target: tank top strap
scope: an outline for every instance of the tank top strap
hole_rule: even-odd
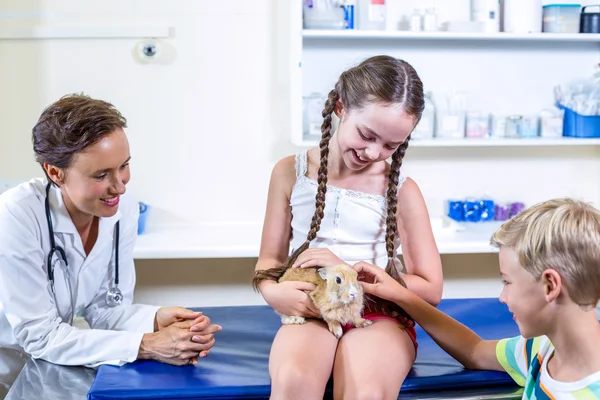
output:
[[[302,177],[306,175],[307,169],[307,150],[303,151],[296,154],[295,159],[295,164],[296,180],[298,180]]]
[[[407,175],[406,175],[401,171],[400,170],[400,174],[398,182],[397,191],[399,191],[403,184],[406,180],[407,179]]]

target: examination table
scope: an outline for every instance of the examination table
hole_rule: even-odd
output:
[[[279,317],[268,306],[241,306],[237,307],[207,307],[201,309],[215,323],[223,326],[223,330],[217,334],[217,343],[207,358],[199,360],[198,366],[177,367],[150,361],[140,361],[120,367],[102,365],[99,369],[87,395],[90,400],[125,399],[268,399],[270,391],[270,381],[268,371],[268,360],[270,347],[275,334],[281,323]],[[446,398],[477,399],[520,398],[522,391],[506,373],[493,371],[468,371],[444,352],[418,326],[417,335],[419,345],[417,358],[412,370],[402,386],[400,399],[427,399]],[[496,339],[518,335],[518,329],[506,307],[495,298],[473,299],[444,299],[438,308],[465,324],[485,339]],[[327,388],[326,398],[331,398],[331,381]]]

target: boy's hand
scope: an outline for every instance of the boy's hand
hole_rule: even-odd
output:
[[[385,271],[378,267],[362,261],[354,264],[353,268],[358,274],[358,278],[365,292],[383,299],[395,302],[402,298],[403,294],[408,290],[386,273]]]

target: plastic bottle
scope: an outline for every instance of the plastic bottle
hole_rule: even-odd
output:
[[[472,0],[471,10],[472,14],[471,20],[475,22],[479,22],[483,23],[485,32],[490,33],[499,32],[500,28],[500,4],[499,0]]]
[[[418,32],[422,31],[422,17],[420,9],[414,9],[412,14],[410,18],[410,30],[414,32]]]
[[[358,7],[358,30],[385,30],[386,24],[386,9],[385,0],[358,0],[357,9]]]
[[[438,30],[438,26],[437,15],[435,9],[436,8],[427,8],[423,19],[423,27],[424,31],[433,32],[431,31],[436,31]]]

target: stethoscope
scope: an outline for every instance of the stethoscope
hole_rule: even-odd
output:
[[[66,254],[63,248],[55,244],[54,234],[50,210],[49,199],[49,191],[53,182],[49,182],[46,187],[45,209],[48,226],[50,242],[51,247],[47,257],[47,268],[48,278],[50,282],[52,291],[56,304],[58,304],[54,286],[54,265],[52,262],[54,256],[57,255],[57,261],[64,263],[64,271],[67,279],[71,300],[71,313],[70,324],[73,324],[75,309],[75,300],[73,293]],[[110,307],[115,307],[123,303],[123,295],[121,291],[118,287],[119,279],[119,222],[117,220],[115,228],[115,272],[114,285],[107,291],[106,300],[106,304]]]

